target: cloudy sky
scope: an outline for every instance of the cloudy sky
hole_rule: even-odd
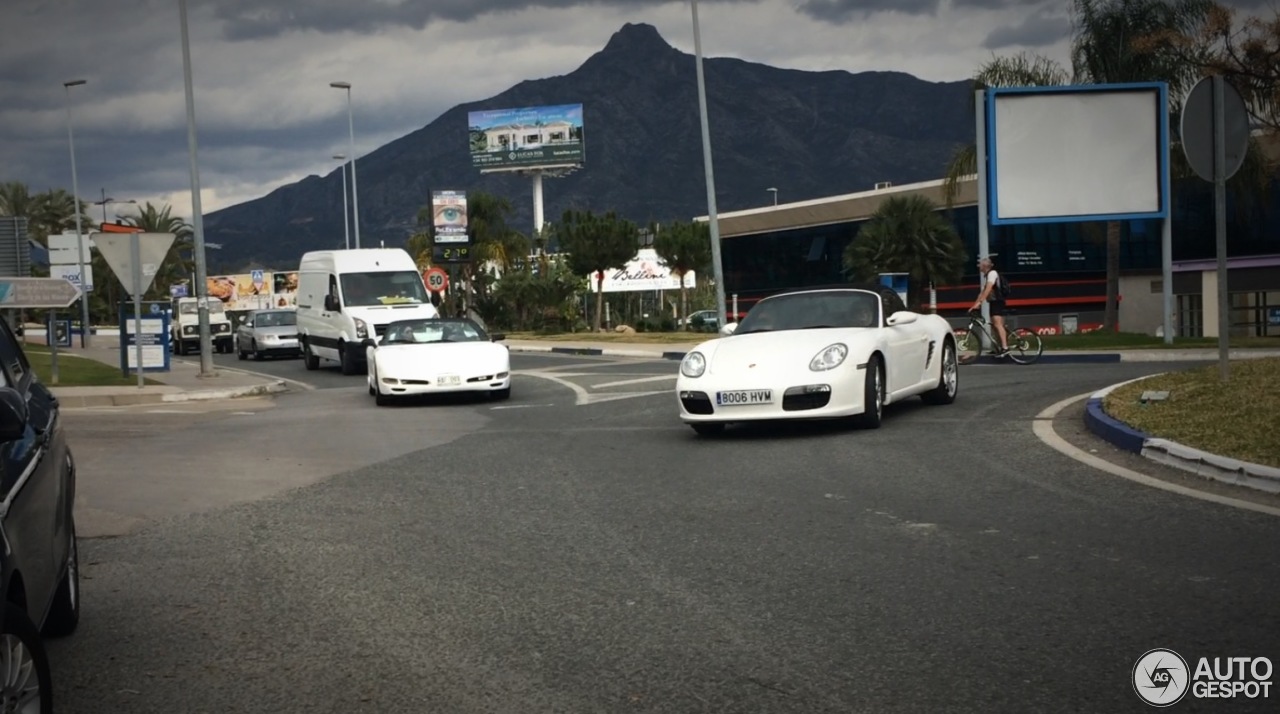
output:
[[[188,0],[203,213],[257,197],[311,174],[326,175],[338,170],[332,154],[348,152],[346,93],[328,86],[331,81],[351,82],[358,156],[424,125],[455,104],[492,96],[523,80],[569,73],[594,53],[626,22],[650,22],[677,49],[694,52],[689,2],[657,0]],[[22,180],[34,191],[71,186],[67,107],[71,106],[80,194],[86,202],[109,198],[172,204],[176,214],[189,218],[191,202],[178,0],[0,0],[0,181]],[[807,70],[898,70],[937,82],[963,79],[991,55],[1031,50],[1066,60],[1067,0],[700,0],[703,53]],[[131,205],[106,205],[108,217],[132,211]],[[86,79],[67,93],[64,81]],[[1238,4],[1259,5],[1272,0],[1247,0]]]

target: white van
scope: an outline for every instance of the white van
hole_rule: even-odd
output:
[[[408,252],[402,249],[371,248],[365,249],[315,251],[304,254],[299,267],[297,299],[297,319],[299,339],[306,369],[318,369],[320,358],[341,363],[343,374],[355,374],[366,367],[366,346],[383,334],[387,325],[397,320],[434,318],[438,316],[417,266]]]

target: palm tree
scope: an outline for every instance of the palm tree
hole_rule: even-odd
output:
[[[845,250],[843,261],[847,273],[859,280],[870,281],[880,272],[907,272],[914,285],[928,285],[930,290],[929,306],[933,310],[936,305],[936,283],[960,279],[966,259],[964,247],[953,225],[939,213],[937,205],[922,195],[892,196],[883,202]]]
[[[35,210],[35,201],[26,184],[18,181],[9,181],[0,184],[0,215],[15,217],[31,217]]]
[[[1078,84],[1092,84],[1161,81],[1168,83],[1171,106],[1180,99],[1198,76],[1199,69],[1178,53],[1142,40],[1164,32],[1188,33],[1203,21],[1212,6],[1211,0],[1072,0],[1073,27],[1071,53],[1071,82]],[[997,57],[982,67],[975,77],[975,87],[1022,86],[1043,86],[1061,84],[1067,77],[1065,70],[1047,58],[1019,55],[1014,57]],[[1107,253],[1106,304],[1103,329],[1113,329],[1117,322],[1121,222],[1108,222],[1106,234]],[[948,206],[952,204],[960,180],[977,172],[973,146],[958,150],[947,169],[944,193]]]

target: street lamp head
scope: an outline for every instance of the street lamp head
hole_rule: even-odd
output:
[[[345,89],[350,90],[352,85],[348,82],[336,81],[338,82],[331,82],[329,86],[333,88]]]
[[[87,82],[87,80],[81,79],[75,79],[63,83],[63,87],[69,88],[75,86],[85,85]]]
[[[344,161],[346,160],[346,155],[342,154],[336,154],[331,157],[335,160]]]

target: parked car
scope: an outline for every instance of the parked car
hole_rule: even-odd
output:
[[[234,339],[236,352],[239,359],[244,360],[250,355],[260,361],[269,356],[281,356],[300,357],[301,351],[298,336],[296,311],[289,309],[265,309],[252,311],[240,317]]]
[[[507,346],[496,344],[506,337],[499,333],[490,335],[474,321],[465,318],[399,320],[389,324],[377,343],[367,347],[368,388],[379,406],[388,404],[394,397],[462,392],[480,392],[498,399],[507,399],[511,393],[510,355]]]
[[[717,310],[703,310],[692,313],[686,318],[679,320],[677,324],[682,330],[687,322],[692,329],[715,332],[719,329],[719,318]]]
[[[678,370],[676,390],[680,418],[702,436],[717,434],[732,422],[785,419],[850,418],[871,429],[880,426],[884,405],[918,395],[933,404],[949,404],[957,397],[958,367],[955,338],[948,322],[939,316],[910,312],[896,292],[882,286],[857,286],[845,288],[793,291],[771,296],[758,302],[740,323],[729,323],[721,329],[721,337],[703,342],[685,355]]]
[[[78,554],[74,516],[75,486],[75,465],[60,418],[58,400],[35,376],[17,337],[6,322],[0,321],[0,418],[0,538],[0,589],[4,593],[0,656],[7,675],[0,679],[0,711],[52,712],[52,694],[48,663],[41,638],[70,635],[78,626],[80,609]]]

